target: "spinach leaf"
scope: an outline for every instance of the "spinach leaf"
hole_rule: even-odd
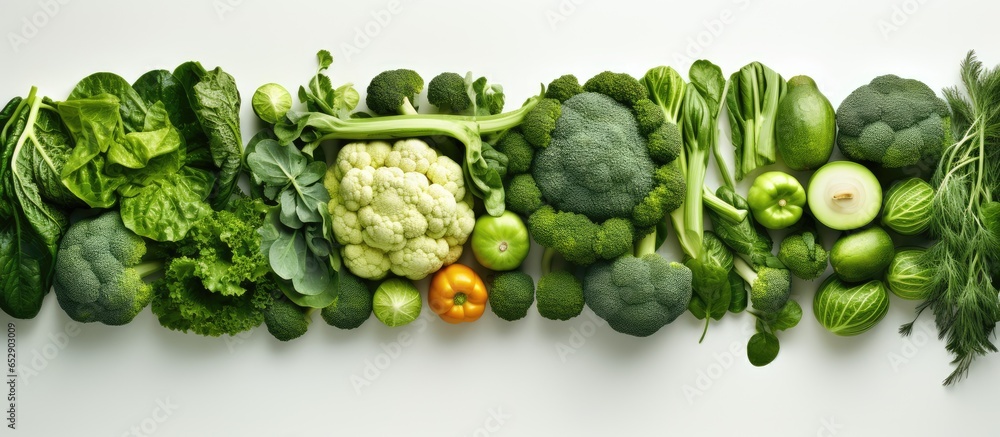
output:
[[[51,287],[54,259],[54,248],[47,246],[25,221],[21,214],[15,213],[11,219],[0,222],[0,309],[15,318],[26,319],[32,318],[39,312],[45,295]],[[6,203],[8,199],[0,199]]]
[[[239,114],[241,100],[234,79],[220,68],[203,73],[200,81],[193,85],[188,92],[189,102],[207,138],[213,161],[219,169],[218,191],[212,206],[217,210],[223,209],[236,189],[239,175],[242,170],[242,141],[240,129]]]
[[[121,217],[126,226],[137,234],[158,241],[176,241],[185,236],[195,223],[211,214],[212,210],[206,201],[212,189],[214,178],[210,172],[192,167],[183,167],[177,172],[156,179],[147,185],[137,189],[133,197],[122,197],[121,202]]]
[[[103,72],[93,74],[84,78],[74,87],[67,100],[85,99],[103,94],[109,94],[115,96],[120,102],[120,112],[126,132],[137,132],[142,130],[147,110],[145,102],[126,80],[116,74]]]
[[[188,96],[183,84],[170,72],[166,70],[152,70],[141,76],[132,86],[148,107],[158,102],[162,102],[169,116],[171,124],[177,128],[181,133],[189,147],[188,155],[192,154],[190,148],[194,145],[201,148],[208,143],[195,114],[190,105]]]
[[[33,88],[25,100],[26,105],[20,106],[20,112],[10,119],[4,129],[6,140],[4,146],[4,166],[10,166],[4,177],[7,188],[5,193],[9,200],[12,194],[16,205],[15,209],[19,206],[25,220],[22,226],[30,225],[45,246],[56,248],[60,239],[68,224],[68,219],[63,211],[43,200],[37,181],[53,174],[37,175],[35,171],[39,164],[36,160],[44,160],[49,151],[39,142],[36,123],[42,104],[42,98],[35,95],[37,89]],[[46,164],[40,163],[44,169]]]
[[[64,165],[61,175],[62,183],[78,197],[92,207],[99,208],[108,208],[116,203],[115,191],[126,181],[122,175],[107,175],[104,170],[106,162],[105,153],[111,148],[111,144],[123,140],[124,134],[118,99],[109,93],[95,96],[65,101],[58,104],[58,110],[63,121],[76,143],[70,156]]]
[[[766,365],[773,361],[779,353],[780,347],[778,339],[771,332],[761,331],[752,336],[747,345],[747,352],[748,358],[751,364],[758,367]]]

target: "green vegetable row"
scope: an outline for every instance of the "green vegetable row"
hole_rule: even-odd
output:
[[[164,327],[208,336],[233,335],[264,324],[279,341],[303,336],[315,310],[333,327],[353,330],[373,315],[391,327],[412,322],[424,301],[412,281],[433,277],[427,298],[430,309],[452,324],[477,320],[487,304],[502,320],[519,320],[535,305],[542,318],[568,321],[588,307],[618,332],[641,337],[652,335],[687,312],[704,323],[703,340],[714,320],[746,311],[756,320],[756,333],[747,341],[748,360],[758,367],[772,362],[780,352],[779,333],[798,325],[810,287],[791,278],[817,283],[812,306],[816,320],[834,335],[859,335],[875,327],[888,312],[889,294],[920,301],[918,314],[930,309],[957,367],[945,384],[960,380],[976,357],[997,350],[990,339],[1000,315],[1000,202],[1000,160],[994,146],[1000,95],[1000,70],[983,68],[971,52],[962,65],[962,88],[947,88],[942,99],[920,81],[887,74],[857,88],[835,109],[809,76],[784,77],[755,61],[728,76],[708,60],[695,61],[686,77],[667,66],[653,67],[642,78],[606,71],[582,82],[572,75],[558,77],[518,108],[505,112],[504,88],[472,74],[440,73],[427,83],[413,69],[388,70],[372,78],[363,96],[367,111],[358,110],[363,95],[350,84],[336,85],[328,74],[333,57],[320,50],[317,70],[294,96],[280,84],[262,84],[251,99],[254,112],[268,126],[244,144],[240,134],[240,96],[232,76],[188,61],[172,71],[154,70],[131,82],[109,72],[87,76],[61,101],[43,97],[35,87],[0,110],[0,309],[17,318],[35,317],[50,287],[64,311],[76,321],[126,325],[148,305]],[[531,240],[544,247],[538,282],[521,271]],[[487,280],[467,268],[454,268],[468,241]],[[670,261],[659,252],[671,233],[683,256]],[[733,152],[720,147],[720,117],[729,122]],[[721,177],[720,187],[707,187],[705,180],[713,159]],[[787,230],[776,252],[769,230]],[[735,182],[753,177],[749,192],[739,193]],[[244,174],[251,184],[246,194],[235,187]],[[835,145],[849,161],[830,161]],[[767,169],[782,161],[793,173]]]

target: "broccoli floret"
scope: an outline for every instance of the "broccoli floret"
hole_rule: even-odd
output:
[[[628,220],[617,218],[611,218],[602,223],[599,227],[595,236],[594,245],[594,251],[600,258],[607,259],[612,259],[632,251],[632,241],[635,236],[635,231],[632,224]]]
[[[550,82],[544,97],[557,100],[560,102],[564,102],[570,98],[584,91],[577,78],[573,75],[564,75]]]
[[[540,191],[531,174],[518,174],[513,177],[505,187],[507,208],[522,215],[529,216],[542,207],[543,203]]]
[[[339,275],[339,292],[333,303],[322,309],[321,316],[327,324],[342,329],[353,329],[358,327],[371,317],[373,309],[373,295],[359,279],[346,270],[342,270]]]
[[[619,332],[640,337],[651,335],[686,311],[692,296],[692,271],[682,264],[668,261],[655,252],[638,257],[627,255],[611,261],[593,264],[588,268],[584,283],[584,294],[587,305],[599,316],[606,320],[611,327]]]
[[[640,133],[646,137],[660,129],[666,128],[671,125],[665,124],[666,119],[662,109],[657,105],[648,99],[640,99],[633,107],[639,127]],[[680,141],[680,137],[678,134],[678,141]]]
[[[552,134],[556,127],[556,120],[560,118],[562,107],[559,101],[551,98],[546,98],[540,100],[532,110],[525,117],[520,127],[527,142],[536,148],[543,149],[548,147],[552,140]]]
[[[679,155],[683,142],[680,130],[677,125],[670,123],[665,123],[657,129],[649,134],[647,146],[651,157],[656,163],[664,164],[674,162]]]
[[[523,272],[517,271],[498,273],[490,285],[489,300],[492,311],[503,320],[510,321],[518,320],[526,316],[528,310],[534,301],[535,295],[535,286],[531,276]]]
[[[502,135],[494,147],[498,151],[504,154],[508,158],[507,169],[508,174],[518,174],[527,173],[530,169],[534,155],[534,150],[518,130],[511,130]]]
[[[789,299],[791,291],[791,275],[789,270],[762,266],[756,271],[740,257],[734,257],[733,263],[736,271],[751,287],[750,294],[750,302],[753,308],[761,312],[771,314],[779,312]]]
[[[540,208],[529,217],[528,225],[531,236],[535,241],[544,246],[555,250],[568,261],[576,264],[585,265],[592,263],[597,259],[595,244],[600,226],[583,215],[570,212],[557,211],[552,207],[547,205]],[[632,241],[631,237],[628,241]]]
[[[264,322],[269,333],[277,339],[281,341],[289,341],[304,335],[307,330],[311,320],[309,311],[296,305],[290,301],[283,299],[276,299],[264,312]]]
[[[538,282],[536,294],[538,312],[543,317],[553,320],[568,320],[577,316],[581,313],[585,303],[582,284],[574,275],[567,271],[561,270],[547,273],[542,275]]]
[[[366,102],[370,110],[379,115],[389,115],[416,114],[416,96],[423,90],[424,82],[422,78],[417,72],[408,69],[387,70],[374,77],[367,88]]]
[[[816,279],[826,271],[828,263],[828,254],[818,240],[816,234],[812,231],[803,231],[803,232],[787,235],[781,243],[777,257],[796,277],[806,280]]]
[[[54,289],[59,304],[73,320],[80,322],[99,322],[109,325],[122,325],[130,322],[151,301],[153,288],[142,279],[162,270],[163,263],[159,261],[143,261],[148,251],[145,240],[126,228],[118,212],[112,211],[96,217],[82,220],[72,225],[61,240],[55,264]]]
[[[429,82],[427,97],[429,103],[437,107],[443,113],[457,114],[467,110],[471,106],[472,102],[468,94],[464,77],[456,73],[450,72],[440,73]]]
[[[950,123],[950,112],[946,103],[935,95],[934,91],[920,81],[901,78],[894,75],[884,75],[876,78],[852,92],[840,105],[836,114],[838,129],[837,143],[842,151],[849,159],[874,162],[885,168],[907,167],[921,164],[933,166],[940,157],[943,148],[951,142]]]
[[[630,108],[634,107],[641,100],[648,99],[648,92],[645,86],[632,76],[624,73],[614,73],[609,71],[605,71],[588,80],[583,87],[584,91],[589,92],[598,93],[612,98],[620,104]]]

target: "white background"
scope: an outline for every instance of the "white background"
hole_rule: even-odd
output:
[[[567,322],[545,321],[533,308],[525,320],[507,324],[489,312],[476,324],[451,326],[424,310],[424,320],[393,330],[372,318],[356,331],[339,331],[317,317],[305,337],[283,345],[261,329],[236,339],[208,338],[162,329],[148,308],[127,327],[73,326],[50,294],[37,319],[16,322],[21,379],[18,388],[18,430],[3,435],[48,436],[119,436],[143,425],[156,436],[241,435],[292,436],[336,435],[519,436],[584,435],[775,435],[779,436],[996,435],[995,400],[1000,381],[1000,362],[995,355],[976,361],[968,380],[947,389],[939,384],[950,371],[949,358],[926,318],[910,341],[901,339],[896,328],[912,318],[914,304],[892,297],[889,314],[875,329],[857,338],[838,338],[822,330],[812,314],[811,302],[816,283],[796,282],[794,294],[806,310],[801,325],[780,335],[782,348],[776,362],[754,369],[744,356],[753,321],[749,314],[731,315],[713,326],[703,344],[697,343],[702,325],[688,314],[649,338],[636,339],[595,324],[592,312]],[[0,3],[0,100],[26,94],[31,85],[59,101],[79,79],[95,71],[113,71],[131,81],[147,70],[199,59],[209,69],[219,64],[236,78],[244,98],[244,139],[256,130],[248,99],[260,84],[277,81],[293,91],[314,73],[316,50],[327,47],[334,54],[333,83],[354,82],[363,90],[371,76],[387,68],[413,67],[428,79],[443,71],[476,71],[505,86],[511,109],[559,74],[572,73],[583,79],[605,69],[641,75],[650,67],[664,63],[684,72],[697,57],[712,59],[728,74],[750,61],[759,60],[786,76],[810,74],[835,106],[852,90],[879,74],[894,73],[923,80],[936,90],[958,83],[958,64],[968,49],[978,49],[987,66],[1000,62],[996,21],[1000,8],[995,2],[922,0],[813,2],[765,0],[638,3],[559,0],[398,2],[392,14],[386,1],[363,2],[191,0],[169,2],[33,0]],[[662,253],[678,260],[675,242]],[[533,249],[528,265],[537,263],[539,251]]]

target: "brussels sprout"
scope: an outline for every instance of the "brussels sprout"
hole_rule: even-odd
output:
[[[292,97],[288,91],[280,85],[273,83],[269,83],[261,86],[257,89],[252,98],[252,108],[259,118],[265,122],[273,124],[282,118],[292,106]]]
[[[882,218],[882,224],[902,235],[913,235],[920,234],[928,228],[931,217],[934,189],[924,180],[917,178],[909,178],[894,184],[887,193]]]
[[[924,300],[930,292],[930,281],[934,273],[932,268],[921,264],[920,259],[927,250],[922,248],[911,248],[898,250],[888,268],[885,281],[890,291],[901,298],[911,300]]]
[[[860,334],[872,328],[885,317],[888,311],[889,297],[885,286],[879,279],[859,284],[852,284],[843,282],[835,275],[831,275],[821,284],[814,297],[813,306],[814,315],[824,328],[833,333],[842,336],[851,336]]]

